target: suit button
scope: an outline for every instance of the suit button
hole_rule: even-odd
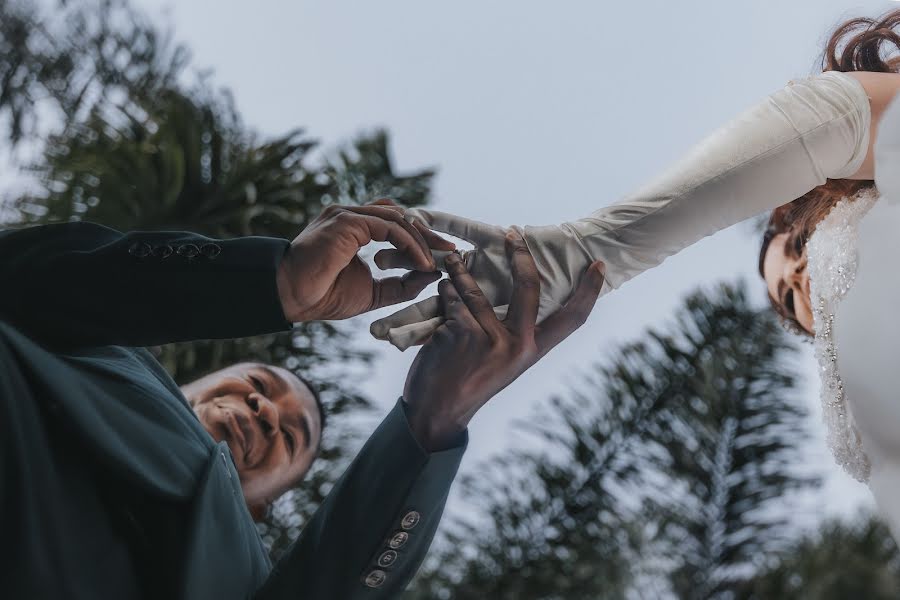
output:
[[[143,258],[149,255],[152,249],[149,243],[143,242],[135,242],[130,246],[128,250],[129,254],[138,258]]]
[[[195,257],[199,254],[199,248],[194,244],[184,244],[179,246],[177,250],[177,254],[186,258],[191,259]]]
[[[409,535],[405,532],[396,532],[389,541],[388,546],[393,549],[398,549],[402,547],[407,542]]]
[[[405,515],[401,521],[401,525],[402,529],[406,530],[410,530],[416,527],[420,521],[421,517],[419,513],[415,511],[410,511]]]
[[[381,555],[378,560],[378,566],[383,567],[388,567],[392,565],[396,560],[398,556],[397,552],[392,550],[388,550]]]
[[[152,250],[152,255],[158,258],[163,259],[167,258],[172,255],[174,251],[171,245],[166,244],[157,246]]]
[[[373,570],[366,576],[365,580],[365,585],[371,588],[375,588],[380,587],[384,583],[386,579],[386,575],[384,571],[378,570]]]
[[[215,259],[219,255],[221,251],[221,247],[217,244],[211,243],[207,243],[200,247],[200,253],[204,256],[209,259]]]

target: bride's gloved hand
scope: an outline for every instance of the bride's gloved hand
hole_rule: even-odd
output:
[[[486,224],[445,213],[420,209],[406,210],[406,217],[422,221],[431,229],[463,239],[473,244],[476,249],[461,253],[467,270],[474,275],[485,296],[491,303],[498,318],[504,319],[513,288],[513,282],[505,249],[507,229]],[[521,234],[533,256],[541,279],[541,288],[538,322],[559,309],[571,295],[583,273],[594,261],[583,246],[578,243],[576,230],[564,226],[514,228]],[[405,308],[390,316],[373,323],[371,330],[375,337],[388,340],[402,350],[425,342],[431,334],[443,321],[439,297],[435,296]],[[408,258],[394,250],[381,250],[374,258],[380,268],[408,268]],[[441,258],[448,253],[433,252],[437,264],[443,264]]]
[[[866,91],[858,80],[843,73],[827,72],[783,87],[709,136],[667,171],[617,204],[599,210],[585,218],[559,225],[518,228],[537,264],[542,283],[539,320],[552,313],[570,295],[581,272],[596,259],[606,263],[605,293],[708,235],[793,200],[831,179],[846,178],[856,173],[868,154],[871,111]],[[406,212],[408,218],[420,219],[431,228],[471,241],[476,248],[464,256],[467,268],[501,316],[510,298],[512,280],[504,256],[505,229],[438,212],[415,209]],[[433,296],[372,324],[372,334],[402,349],[423,342],[442,321],[438,299]],[[375,256],[380,267],[402,267],[398,252],[387,250]]]

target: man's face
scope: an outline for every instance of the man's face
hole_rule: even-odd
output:
[[[297,377],[283,369],[256,363],[241,363],[210,374],[181,388],[205,428],[215,440],[227,442],[233,456],[247,502],[252,508],[269,503],[285,492],[305,475],[315,457],[321,434],[320,414],[313,394]]]

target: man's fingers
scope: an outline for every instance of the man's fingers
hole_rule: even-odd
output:
[[[374,262],[381,270],[394,269],[414,269],[415,265],[414,261],[407,253],[394,249],[381,249],[374,256]]]
[[[388,316],[373,322],[370,327],[371,334],[378,339],[388,340],[390,331],[430,320],[441,315],[441,308],[439,296],[433,296],[406,307]]]
[[[514,330],[521,335],[527,336],[533,334],[537,318],[540,301],[540,276],[535,261],[526,244],[524,239],[518,231],[510,230],[507,234],[505,241],[506,254],[511,265],[513,277],[513,290],[507,320]]]
[[[460,256],[454,253],[447,256],[445,263],[452,283],[461,298],[483,330],[493,337],[499,335],[503,325],[497,318],[491,304],[485,296],[475,280],[468,272]]]
[[[377,204],[361,207],[350,207],[358,210],[375,211],[375,213],[385,219],[392,220],[404,228],[416,242],[427,262],[421,264],[426,267],[426,270],[436,270],[436,264],[430,254],[430,248],[428,243],[422,233],[420,228],[415,226],[410,219],[405,218],[405,213],[403,209],[391,201],[386,199],[375,202],[389,204]],[[418,258],[418,252],[413,256]]]
[[[382,206],[400,213],[409,222],[417,228],[430,248],[436,250],[453,251],[457,247],[454,243],[441,236],[430,229],[419,219],[415,218],[412,214],[407,214],[408,209],[398,204],[394,200],[387,198],[382,198],[367,204],[368,205]]]
[[[403,212],[395,207],[376,205],[366,205],[364,206],[348,206],[343,208],[348,212],[361,215],[377,217],[393,223],[403,229],[412,241],[414,245],[404,244],[405,248],[409,253],[417,269],[427,271],[436,271],[436,266],[431,255],[429,246],[419,228],[405,218]]]
[[[413,224],[420,232],[431,249],[435,250],[452,251],[456,249],[456,245],[451,241],[446,239],[437,233],[431,230],[420,220],[413,220]]]
[[[602,261],[596,261],[587,269],[575,291],[564,306],[544,320],[537,330],[535,338],[539,352],[542,356],[569,336],[582,325],[590,314],[602,289],[604,281],[605,266]]]
[[[392,199],[388,198],[381,198],[376,200],[366,204],[366,205],[371,206],[373,205],[378,206],[385,206],[402,212],[406,210],[405,208],[397,203]]]
[[[482,327],[472,313],[452,281],[445,279],[438,285],[438,292],[441,303],[442,310],[444,314],[446,326],[455,331],[463,330],[473,332],[483,331]]]
[[[370,310],[392,305],[416,298],[427,286],[436,281],[442,276],[440,272],[430,272],[412,271],[401,277],[392,277],[374,281],[373,286],[373,298]]]
[[[407,253],[394,249],[384,249],[378,251],[374,257],[375,264],[381,269],[417,269],[416,263]],[[446,257],[453,251],[441,250],[431,250],[431,254],[437,266],[444,267]]]
[[[486,246],[502,238],[505,233],[503,228],[442,212],[415,208],[408,210],[406,214],[412,216],[415,220],[420,220],[431,229],[461,238],[477,246]]]
[[[427,247],[423,248],[424,242],[417,230],[409,223],[403,220],[398,213],[385,208],[377,207],[354,207],[361,209],[380,209],[397,218],[390,218],[357,212],[353,209],[345,212],[352,213],[361,229],[358,233],[356,241],[359,247],[365,246],[369,241],[385,241],[391,243],[394,247],[410,256],[416,269],[420,271],[433,272],[437,268]],[[416,234],[410,234],[409,229],[415,230]]]

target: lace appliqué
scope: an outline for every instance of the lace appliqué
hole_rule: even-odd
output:
[[[868,482],[871,466],[863,448],[859,432],[848,409],[843,386],[839,373],[837,350],[832,336],[836,308],[853,284],[857,272],[858,254],[858,226],[861,219],[874,204],[878,197],[877,192],[866,190],[856,196],[855,200],[847,199],[841,200],[818,225],[807,243],[808,266],[815,337],[814,348],[821,379],[820,395],[827,432],[827,442],[837,463],[848,473],[860,482]]]

